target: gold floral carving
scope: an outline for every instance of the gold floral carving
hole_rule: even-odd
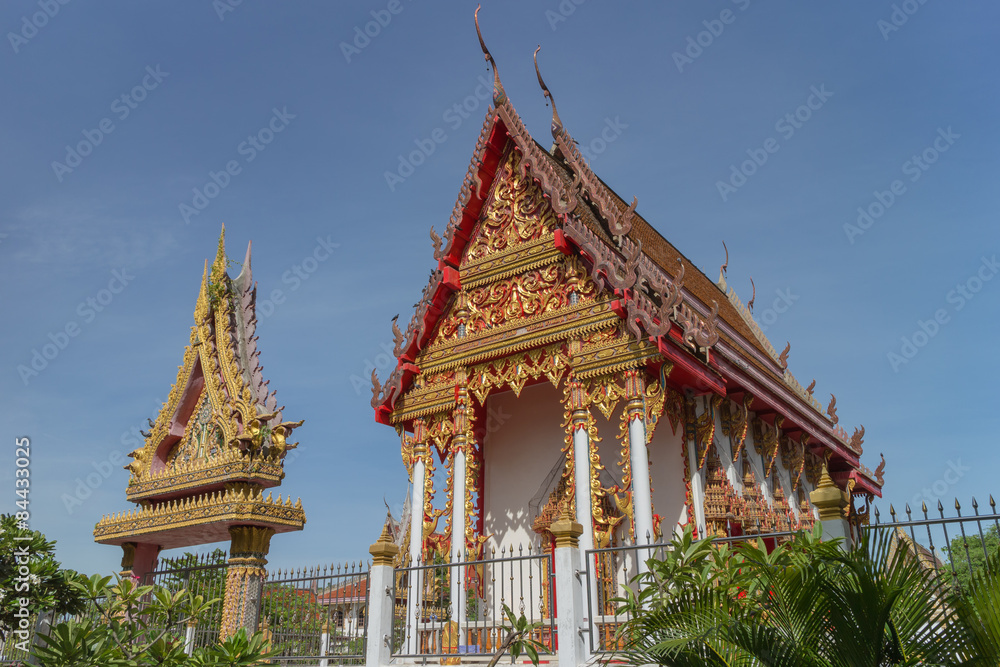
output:
[[[671,428],[673,434],[676,435],[678,427],[686,424],[686,402],[684,397],[679,391],[667,386],[665,398],[665,409]],[[684,456],[687,456],[686,451]]]
[[[754,447],[757,454],[761,456],[765,465],[764,478],[770,476],[775,461],[779,451],[779,439],[784,418],[780,415],[775,415],[774,426],[769,426],[763,419],[754,419]]]
[[[750,406],[755,398],[749,392],[745,392],[743,397],[742,404],[734,411],[729,401],[724,401],[722,405],[721,418],[723,433],[730,437],[732,449],[732,460],[736,464],[744,446],[750,422]]]
[[[596,293],[596,286],[586,273],[578,259],[574,257],[561,259],[555,263],[537,268],[479,287],[464,290],[455,298],[456,306],[441,322],[433,342],[438,343],[457,338],[459,325],[465,324],[465,337],[472,337],[484,333],[509,322],[523,320],[559,310],[570,305],[570,294],[575,292],[580,301],[591,301]]]
[[[284,476],[284,471],[280,462],[261,458],[251,459],[237,450],[228,448],[211,456],[173,465],[147,477],[142,481],[133,481],[127,488],[127,499],[133,502],[166,494],[197,489],[206,485],[215,485],[221,483],[248,482],[267,487],[278,485]]]
[[[300,499],[293,504],[290,495],[284,502],[279,495],[275,501],[270,493],[265,497],[261,488],[250,488],[246,485],[232,485],[223,490],[150,505],[109,516],[105,515],[97,524],[94,531],[95,541],[102,543],[112,543],[120,539],[142,536],[179,528],[210,523],[234,522],[265,522],[273,526],[282,526],[289,530],[300,530],[305,522],[305,516]]]
[[[129,484],[136,484],[152,478],[159,447],[169,435],[178,409],[188,390],[200,377],[204,384],[182,438],[168,453],[168,469],[180,463],[191,463],[205,458],[204,453],[212,454],[212,447],[230,449],[244,427],[260,417],[254,394],[237,363],[232,323],[238,320],[234,307],[237,299],[226,272],[227,261],[223,234],[219,240],[217,254],[211,268],[206,264],[194,312],[195,321],[177,378],[141,449],[130,453],[135,460],[126,467],[132,474]],[[297,423],[287,423],[274,444],[295,427]],[[194,429],[203,429],[203,433],[196,433]]]
[[[588,378],[598,375],[616,374],[620,372],[660,358],[657,348],[646,341],[638,342],[632,337],[623,334],[616,328],[604,329],[590,334],[582,342],[580,351],[573,355],[573,365],[575,374],[581,378]]]
[[[466,261],[476,260],[519,244],[551,235],[556,223],[556,219],[541,189],[522,167],[520,152],[511,149],[503,161],[502,166],[495,178],[495,185],[491,199],[485,207],[465,257]]]
[[[511,354],[528,349],[558,342],[615,324],[620,319],[610,306],[610,298],[592,301],[582,301],[576,305],[567,307],[533,317],[512,321],[475,336],[453,339],[445,342],[433,344],[421,352],[416,363],[424,372],[437,372],[458,366],[474,364],[483,360]]]
[[[562,345],[557,344],[494,360],[477,365],[469,369],[469,391],[474,395],[481,405],[485,404],[486,397],[494,389],[506,385],[518,396],[528,380],[537,380],[544,375],[557,389],[569,366],[569,360]]]
[[[714,396],[709,399],[704,412],[696,417],[695,430],[695,438],[697,462],[697,469],[700,470],[704,467],[706,458],[710,449],[714,447],[716,421],[715,417],[716,411],[723,401],[722,397]]]

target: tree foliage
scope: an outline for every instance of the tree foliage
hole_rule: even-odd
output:
[[[35,648],[33,654],[42,667],[210,667],[250,667],[271,656],[260,632],[248,637],[242,630],[219,644],[195,649],[190,657],[185,651],[184,637],[173,629],[190,621],[202,622],[219,603],[218,599],[208,600],[185,589],[173,591],[157,586],[141,586],[131,579],[119,579],[112,585],[111,578],[95,576],[75,584],[98,611],[97,619],[73,620],[57,624],[44,638],[44,644]]]
[[[82,581],[82,577],[74,571],[62,569],[54,554],[55,541],[47,541],[41,532],[19,528],[13,515],[0,515],[0,639],[7,639],[11,632],[24,624],[22,614],[27,613],[31,618],[26,623],[34,624],[34,617],[43,612],[53,611],[57,614],[78,613],[83,609],[85,602],[81,591],[73,585],[73,581]],[[27,601],[27,606],[22,606],[22,600]]]
[[[1000,657],[1000,562],[976,575],[977,597],[962,596],[949,582],[912,556],[911,552],[893,547],[891,532],[870,533],[857,548],[844,553],[835,542],[822,542],[818,532],[802,534],[768,553],[763,544],[746,543],[735,547],[712,545],[710,540],[695,541],[689,533],[677,538],[663,559],[651,559],[649,572],[638,575],[622,599],[620,611],[627,615],[618,635],[629,663],[695,666],[767,665],[772,666],[997,665]]]
[[[973,573],[986,571],[989,556],[1000,552],[1000,533],[998,533],[997,526],[993,525],[980,536],[978,532],[966,537],[960,534],[952,539],[949,545],[943,549],[950,562],[946,566],[953,574],[956,585],[964,592],[971,592]]]

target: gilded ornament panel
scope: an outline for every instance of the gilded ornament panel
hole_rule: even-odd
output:
[[[556,223],[556,219],[541,189],[522,167],[520,151],[509,150],[495,179],[495,185],[492,195],[481,216],[479,224],[467,251],[465,261],[476,260],[507,249],[519,244],[551,235]]]
[[[586,274],[577,258],[565,258],[560,261],[478,287],[466,288],[454,296],[451,312],[441,321],[433,343],[438,344],[458,338],[459,325],[465,324],[465,338],[474,337],[511,322],[519,322],[559,310],[571,305],[571,294],[575,293],[579,301],[591,301],[596,294],[596,286]]]

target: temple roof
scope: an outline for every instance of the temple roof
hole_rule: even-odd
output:
[[[249,244],[239,274],[231,279],[226,271],[233,262],[226,257],[224,227],[213,264],[205,264],[188,344],[176,380],[141,449],[131,452],[129,500],[164,494],[169,498],[207,490],[198,484],[199,472],[227,469],[227,480],[222,480],[222,473],[209,475],[217,486],[224,481],[237,481],[246,459],[254,461],[254,473],[263,486],[274,486],[282,479],[281,460],[286,450],[295,446],[285,439],[301,422],[282,422],[282,410],[264,378],[257,347],[255,304],[256,290],[251,267],[251,249]],[[171,484],[168,478],[183,475],[183,485]]]
[[[402,395],[419,370],[414,364],[418,352],[428,344],[452,294],[460,288],[459,266],[509,142],[521,153],[521,167],[539,184],[561,226],[556,241],[564,251],[582,255],[603,290],[615,292],[619,313],[638,340],[660,341],[661,350],[677,346],[707,370],[708,389],[720,394],[752,392],[756,400],[752,408],[789,414],[788,429],[810,435],[813,446],[829,450],[842,462],[839,483],[853,478],[860,491],[878,494],[882,481],[860,463],[863,428],[850,438],[839,424],[833,397],[827,410],[796,380],[787,367],[788,347],[779,355],[734,291],[728,288],[722,275],[717,283],[707,276],[636,212],[636,199],[630,204],[597,177],[562,124],[552,95],[538,72],[539,85],[552,107],[552,149],[547,149],[529,135],[504,90],[493,59],[480,35],[481,47],[494,72],[493,106],[488,109],[479,139],[445,234],[439,237],[432,231],[438,267],[432,274],[405,333],[394,327],[398,365],[384,386],[373,376],[373,406],[380,421],[386,421],[396,399]]]

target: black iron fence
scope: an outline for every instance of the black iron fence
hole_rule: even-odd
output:
[[[364,663],[366,645],[370,578],[368,567],[358,563],[293,570],[278,570],[270,575],[263,587],[259,628],[278,655],[270,660],[273,664],[294,665],[360,665]]]
[[[926,503],[921,503],[919,514],[912,511],[909,505],[905,506],[903,515],[898,514],[893,506],[889,507],[889,521],[884,521],[878,506],[871,508],[869,518],[874,515],[874,520],[860,527],[864,532],[885,529],[893,531],[894,547],[908,550],[926,567],[934,570],[936,576],[946,578],[946,582],[963,589],[973,586],[972,573],[983,568],[986,561],[1000,552],[1000,515],[997,511],[996,501],[990,495],[988,512],[982,511],[974,496],[969,506],[964,508],[957,498],[954,502],[954,514],[947,517],[944,504],[939,500],[935,511],[929,511]]]
[[[157,569],[149,573],[143,578],[142,585],[156,585],[173,592],[184,589],[194,594],[203,596],[205,600],[219,600],[212,607],[207,618],[198,624],[189,626],[182,621],[168,630],[173,639],[184,643],[189,652],[195,648],[210,646],[218,643],[222,620],[222,602],[225,593],[226,571],[226,552],[218,548],[211,553],[195,554],[187,554],[173,558],[162,558],[157,565]]]
[[[517,547],[502,547],[499,553],[492,549],[489,559],[448,561],[439,558],[429,564],[420,563],[396,569],[394,573],[394,616],[392,646],[392,656],[414,658],[454,656],[458,654],[491,654],[502,644],[510,627],[505,611],[505,606],[517,617],[523,616],[535,626],[530,636],[543,647],[541,653],[553,654],[556,650],[555,579],[552,554],[538,553],[536,547]]]

